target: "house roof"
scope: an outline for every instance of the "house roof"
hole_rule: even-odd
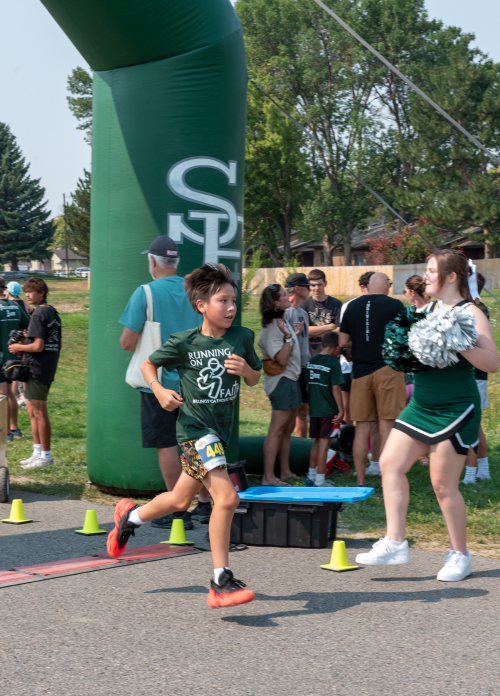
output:
[[[70,249],[67,250],[67,256],[68,260],[87,260],[87,257],[80,256]],[[66,249],[58,249],[53,252],[56,256],[62,260],[66,260]]]

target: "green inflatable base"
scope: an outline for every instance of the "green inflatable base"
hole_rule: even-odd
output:
[[[266,436],[239,436],[239,460],[246,460],[245,467],[246,474],[259,475],[263,475],[263,447]],[[292,437],[290,457],[290,465],[292,472],[298,475],[305,475],[308,469],[310,452],[312,445],[312,441],[308,439]],[[148,490],[125,488],[104,485],[94,482],[94,485],[102,491],[108,493],[115,495],[151,498],[158,494],[162,490]]]

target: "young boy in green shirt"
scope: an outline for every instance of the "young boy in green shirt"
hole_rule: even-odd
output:
[[[309,436],[315,440],[311,450],[309,470],[306,480],[306,486],[328,487],[334,485],[326,480],[325,475],[327,460],[327,454],[334,424],[340,424],[344,414],[342,395],[340,387],[344,382],[339,360],[340,348],[338,344],[338,333],[329,330],[322,337],[322,348],[320,353],[310,358],[306,370],[306,380],[308,384],[310,419],[310,431]]]
[[[164,409],[168,411],[179,409],[176,427],[177,440],[183,453],[181,457],[182,473],[173,490],[159,495],[141,508],[125,498],[115,508],[115,527],[108,537],[107,549],[112,558],[122,554],[130,537],[141,524],[170,513],[187,509],[204,483],[215,503],[208,526],[214,566],[214,578],[211,582],[207,603],[213,608],[233,606],[251,601],[256,597],[241,581],[235,579],[229,567],[229,545],[231,521],[239,499],[227,472],[225,450],[231,433],[235,403],[240,390],[240,376],[250,388],[258,383],[262,365],[253,348],[254,335],[250,329],[231,325],[236,315],[236,285],[229,270],[222,264],[207,263],[185,277],[185,289],[193,309],[204,317],[201,327],[175,334],[142,364],[143,376]],[[180,377],[180,393],[162,387],[156,376],[159,366],[170,370],[177,369]]]

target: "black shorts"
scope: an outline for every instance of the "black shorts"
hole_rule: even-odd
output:
[[[142,437],[142,448],[168,448],[177,446],[176,431],[176,422],[178,410],[168,411],[162,408],[154,394],[145,392],[141,392],[141,409],[140,414]]]
[[[350,392],[351,390],[351,380],[352,382],[351,375],[353,373],[343,373],[344,383],[344,384],[339,386],[341,386],[341,391],[344,392]]]
[[[299,383],[301,394],[302,401],[304,404],[308,404],[308,391],[306,379],[306,368],[302,366],[301,371],[299,378]]]
[[[328,439],[331,437],[333,430],[333,416],[329,416],[327,417],[310,417],[309,434],[309,438],[314,439]]]

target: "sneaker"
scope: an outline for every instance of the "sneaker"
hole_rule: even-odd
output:
[[[20,460],[20,464],[23,465],[31,463],[34,459],[38,458],[36,454],[34,452],[29,458],[22,460]],[[23,466],[22,468],[24,468]]]
[[[308,478],[310,477],[306,475],[305,486],[315,486],[315,479]]]
[[[54,459],[47,460],[43,457],[38,457],[33,455],[30,462],[23,465],[21,468],[26,469],[30,469],[41,468],[54,465]]]
[[[14,436],[12,431],[10,431],[7,435],[6,439],[8,443],[9,442],[13,442]]]
[[[13,437],[15,439],[19,439],[23,438],[23,435],[19,428],[18,428],[14,430],[11,429],[10,433]]]
[[[394,547],[387,536],[382,538],[372,546],[371,552],[365,553],[361,553],[356,556],[356,563],[368,565],[381,565],[404,564],[410,563],[408,543],[406,540],[403,545],[398,547]]]
[[[182,513],[172,513],[152,520],[151,525],[158,528],[167,529],[171,527],[173,519],[182,519],[184,523],[184,530],[190,530],[194,528],[190,513],[186,511]]]
[[[321,483],[316,483],[315,481],[312,485],[315,487],[335,487],[334,484],[329,481],[325,479],[326,480]]]
[[[373,464],[369,464],[371,465],[366,469],[365,474],[371,476],[381,476],[381,474],[380,469],[378,465],[374,466]]]
[[[471,556],[469,551],[466,556],[461,552],[450,550],[446,557],[444,558],[445,564],[438,574],[437,579],[441,581],[450,582],[459,581],[464,579],[472,573],[471,564]]]
[[[465,474],[464,479],[460,482],[467,485],[468,484],[475,484],[476,482],[476,473],[477,469],[476,467],[472,467],[466,466],[465,469]]]
[[[235,606],[253,601],[255,598],[255,592],[245,589],[246,585],[239,580],[235,579],[231,570],[224,570],[219,579],[219,584],[212,580],[207,600],[207,604],[212,608],[219,608]]]
[[[127,499],[122,499],[116,506],[114,516],[115,526],[108,536],[107,543],[107,550],[110,557],[115,558],[120,556],[125,549],[130,536],[135,536],[135,530],[139,526],[127,521],[131,511],[139,507],[131,501]]]
[[[200,523],[205,524],[209,523],[212,510],[212,505],[208,502],[206,503],[198,503],[196,507],[190,513],[192,517],[199,519]]]

